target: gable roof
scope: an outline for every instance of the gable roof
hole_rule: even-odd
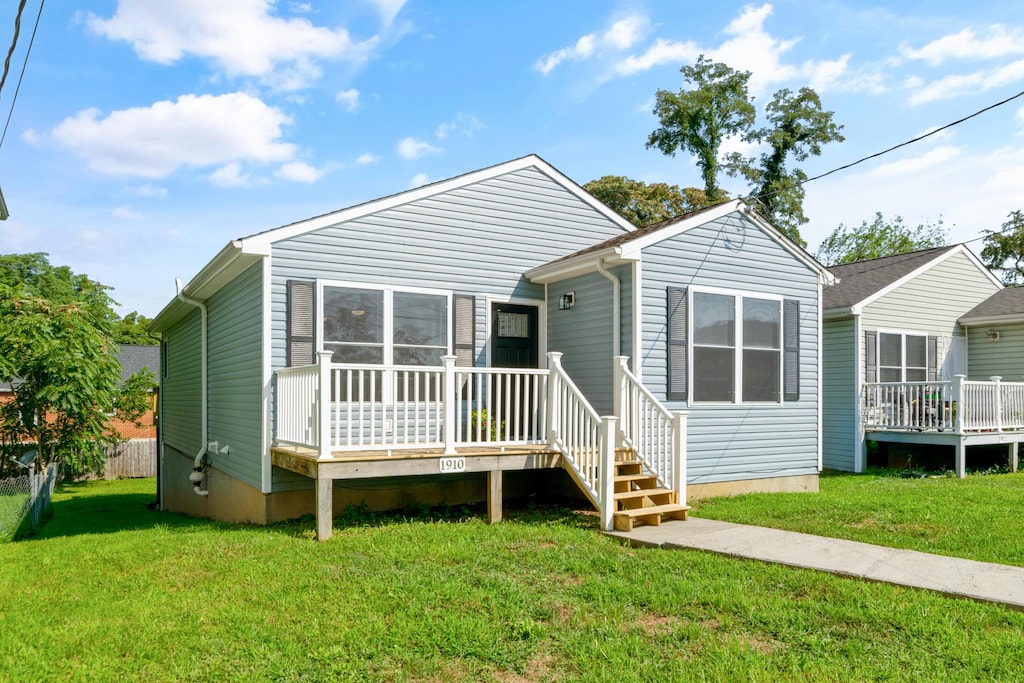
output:
[[[823,308],[825,312],[855,313],[857,309],[869,304],[895,288],[956,254],[965,254],[985,276],[998,286],[1003,286],[965,245],[957,244],[833,266],[828,269],[838,277],[838,283],[823,291]]]
[[[998,291],[961,317],[958,322],[965,326],[1004,323],[1024,322],[1024,287],[1007,287]]]
[[[831,283],[835,277],[808,253],[765,220],[743,199],[734,199],[641,227],[627,234],[618,235],[586,248],[529,270],[526,274],[527,278],[538,283],[554,282],[595,270],[597,262],[602,261],[607,265],[618,265],[625,262],[637,260],[643,248],[738,211],[763,229],[769,236],[811,269],[818,272],[821,281]]]
[[[524,169],[533,167],[627,233],[635,231],[635,226],[603,204],[580,186],[537,155],[531,154],[519,158],[342,209],[236,239],[229,243],[180,290],[182,294],[193,299],[204,301],[254,263],[269,255],[273,243],[340,223],[345,222]],[[151,325],[152,331],[163,331],[187,310],[186,305],[175,298],[158,314]]]

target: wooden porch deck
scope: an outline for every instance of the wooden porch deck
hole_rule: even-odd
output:
[[[864,433],[865,440],[870,440],[897,443],[953,446],[955,450],[955,470],[958,477],[964,477],[966,473],[966,450],[967,446],[990,445],[1006,445],[1008,449],[1008,463],[1012,472],[1018,470],[1020,444],[1024,441],[1024,430],[990,431],[968,431],[960,432],[941,430],[934,428],[907,430],[908,429],[889,429],[867,428]]]
[[[290,446],[276,446],[271,449],[271,460],[273,465],[313,479],[315,483],[317,538],[328,539],[332,533],[333,482],[337,480],[467,473],[486,473],[488,521],[496,524],[502,518],[502,473],[506,471],[553,469],[562,467],[562,454],[544,445],[525,444],[496,447],[473,447],[457,448],[455,453],[445,453],[444,448],[398,449],[389,450],[333,451],[331,458],[318,458],[315,449]]]

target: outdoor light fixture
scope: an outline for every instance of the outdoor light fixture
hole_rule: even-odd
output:
[[[988,329],[986,333],[987,338],[991,341],[997,341],[1000,337],[1000,331],[993,329]]]
[[[570,292],[564,294],[560,296],[559,301],[559,310],[567,310],[573,308],[575,304],[575,292]]]
[[[360,316],[365,315],[366,311],[362,309],[356,309],[351,311],[352,316]]]

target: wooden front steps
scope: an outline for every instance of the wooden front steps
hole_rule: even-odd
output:
[[[631,531],[636,523],[652,525],[660,525],[663,518],[687,520],[689,506],[679,503],[676,492],[660,486],[655,476],[642,472],[642,463],[633,459],[631,454],[617,454],[616,467],[614,478],[614,504],[613,521],[615,529],[623,531]]]

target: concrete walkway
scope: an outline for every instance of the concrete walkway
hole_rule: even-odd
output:
[[[631,532],[612,531],[608,534],[624,540],[636,547],[686,548],[828,572],[841,575],[940,592],[945,595],[1001,604],[1016,610],[1024,610],[1024,568],[969,560],[800,533],[691,517],[688,521],[668,521],[659,526],[638,526]]]

